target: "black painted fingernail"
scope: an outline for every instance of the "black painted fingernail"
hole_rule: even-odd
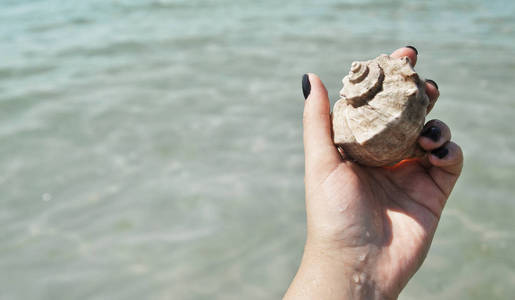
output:
[[[429,126],[431,127],[428,127],[421,132],[421,136],[427,137],[436,142],[438,141],[441,135],[441,131],[439,127],[433,126]]]
[[[434,155],[440,159],[444,158],[449,152],[449,151],[445,146],[445,145],[432,151],[430,152]]]
[[[416,55],[418,55],[418,51],[414,46],[408,45],[404,47],[409,48],[415,51],[416,53]]]
[[[430,79],[426,79],[426,82],[428,82],[434,86],[435,86],[437,90],[439,89],[437,83],[434,81]]]
[[[302,80],[302,88],[305,99],[309,96],[311,89],[311,85],[310,83],[308,74],[304,74]]]

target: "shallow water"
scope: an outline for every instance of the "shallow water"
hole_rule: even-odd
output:
[[[76,1],[1,1],[0,7],[0,299],[279,299],[298,266],[304,240],[303,159],[301,136],[302,95],[299,82],[304,71],[319,73],[335,101],[341,80],[353,59],[367,59],[410,43],[420,51],[417,72],[438,82],[442,97],[429,117],[444,120],[452,128],[454,140],[462,146],[466,159],[464,171],[448,203],[426,262],[402,294],[400,299],[509,299],[515,292],[515,224],[515,129],[513,124],[515,67],[515,1],[334,1],[214,1],[200,0]]]

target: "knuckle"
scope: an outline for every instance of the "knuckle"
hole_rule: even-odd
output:
[[[453,142],[449,142],[449,143],[448,147],[452,157],[451,158],[454,164],[462,164],[463,160],[463,152],[460,146]]]
[[[438,127],[442,131],[442,135],[448,140],[450,140],[452,135],[451,136],[451,131],[447,124],[442,121],[438,119],[433,119],[429,121],[428,121],[426,126],[434,126]]]
[[[455,148],[456,153],[458,157],[462,162],[463,159],[463,153],[462,148],[458,145],[454,143],[453,144]]]

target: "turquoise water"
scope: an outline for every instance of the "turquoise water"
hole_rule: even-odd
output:
[[[449,201],[426,262],[401,295],[401,299],[510,299],[515,293],[515,127],[513,120],[515,113],[515,2],[511,1],[289,1],[170,0],[108,1],[0,1],[0,299],[272,299],[281,297],[296,270],[304,243],[303,160],[301,137],[302,96],[300,86],[301,75],[308,71],[318,73],[326,83],[332,99],[336,101],[342,78],[353,60],[370,58],[411,43],[420,51],[417,72],[438,82],[442,96],[429,117],[444,120],[453,130],[453,139],[463,147],[466,159],[463,175]]]

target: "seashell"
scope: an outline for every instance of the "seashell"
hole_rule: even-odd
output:
[[[425,152],[417,145],[417,140],[423,127],[429,100],[425,92],[425,84],[411,66],[407,57],[396,59],[383,54],[373,60],[353,62],[349,74],[343,78],[343,89],[339,92],[342,98],[335,103],[332,116],[332,122],[335,144],[342,148],[346,156],[360,164],[370,166],[385,166],[394,164],[404,159],[421,156]]]

